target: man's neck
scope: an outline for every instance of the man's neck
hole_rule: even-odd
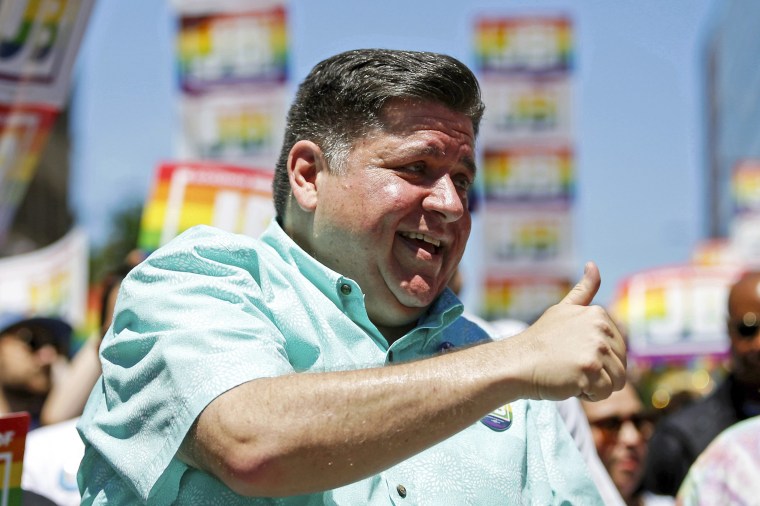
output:
[[[383,336],[384,336],[388,343],[390,345],[413,329],[416,325],[416,323],[411,323],[407,325],[400,327],[391,327],[375,325]]]

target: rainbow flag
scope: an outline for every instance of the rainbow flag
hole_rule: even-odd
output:
[[[30,423],[30,415],[25,412],[21,412],[0,416],[0,506],[21,506],[22,502],[21,489],[22,470],[26,438]]]

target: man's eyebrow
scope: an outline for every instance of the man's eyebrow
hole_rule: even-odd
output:
[[[460,158],[460,163],[464,164],[472,173],[474,177],[477,173],[477,165],[473,157],[469,156],[464,156]]]
[[[431,146],[429,145],[424,147],[422,151],[422,155],[425,156],[436,157],[441,158],[445,156],[445,151],[436,146]],[[458,162],[462,164],[475,175],[477,174],[477,165],[473,157],[466,155],[459,158]]]

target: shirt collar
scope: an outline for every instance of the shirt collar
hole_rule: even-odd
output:
[[[359,285],[354,281],[335,272],[322,264],[301,248],[283,229],[274,218],[260,237],[262,241],[274,249],[285,262],[294,266],[301,272],[322,292],[338,306],[342,305],[338,292],[340,287],[347,282],[360,289]],[[416,327],[409,333],[414,333],[419,329],[428,329],[426,342],[430,340],[459,317],[463,311],[463,304],[451,290],[447,288],[434,302],[426,312],[419,319]]]

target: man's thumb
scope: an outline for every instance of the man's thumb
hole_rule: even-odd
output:
[[[594,262],[590,261],[585,264],[583,277],[567,294],[560,303],[580,305],[588,306],[591,303],[599,288],[601,283],[600,271]]]

